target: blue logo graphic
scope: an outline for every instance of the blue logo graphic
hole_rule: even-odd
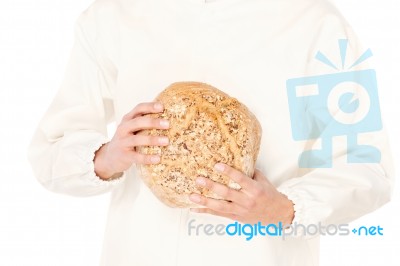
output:
[[[349,67],[345,71],[345,65],[348,39],[339,39],[339,46],[341,61],[341,71],[337,73],[315,76],[302,77],[287,80],[287,89],[293,139],[300,141],[307,141],[312,144],[320,139],[320,147],[303,151],[299,157],[299,168],[327,168],[332,167],[332,138],[336,136],[347,136],[347,163],[379,163],[381,159],[381,153],[377,148],[369,145],[357,144],[358,134],[380,130],[382,126],[377,88],[376,75],[374,69],[348,71],[373,55],[370,49],[365,52]],[[333,64],[324,54],[318,52],[315,57],[319,61],[339,71],[338,67]]]

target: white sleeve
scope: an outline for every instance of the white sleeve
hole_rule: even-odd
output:
[[[75,23],[75,40],[62,84],[49,108],[40,122],[29,147],[28,156],[36,177],[45,188],[55,192],[78,196],[87,196],[99,194],[109,191],[123,179],[124,175],[120,178],[110,181],[104,181],[95,174],[93,161],[95,152],[107,141],[107,125],[113,118],[112,88],[116,75],[112,63],[101,57],[102,53],[93,12],[90,8],[81,14]]]
[[[333,136],[332,141],[332,158],[320,158],[332,161],[332,166],[321,168],[302,168],[298,167],[297,176],[280,184],[277,189],[294,202],[295,216],[293,223],[306,225],[313,224],[330,224],[347,223],[375,210],[390,200],[392,192],[392,185],[394,178],[394,172],[390,150],[384,128],[370,132],[359,133],[350,126],[347,131],[355,133],[358,143],[372,146],[379,150],[381,158],[376,163],[372,160],[376,154],[369,154],[367,149],[360,148],[360,155],[348,148],[346,136]],[[313,58],[318,50],[322,52],[335,63],[341,64],[338,43],[338,39],[348,39],[347,64],[352,64],[364,52],[351,28],[342,21],[336,17],[329,17],[324,23],[317,39],[313,41],[315,46],[309,54]],[[322,63],[310,57],[309,62],[313,62],[308,69],[309,75],[319,75],[329,72],[329,67],[324,67]],[[335,130],[335,120],[343,120],[343,112],[337,112],[329,123],[321,126],[325,128],[320,135],[324,135],[329,130]],[[319,141],[309,140],[305,145],[305,150],[317,150],[321,148]],[[361,160],[356,163],[348,163],[347,159],[351,152]],[[347,118],[353,121],[359,121],[359,117],[355,115]],[[331,73],[341,73],[340,66]],[[376,121],[372,120],[368,123],[380,123],[378,117]],[[344,72],[358,70],[357,66]],[[314,114],[318,120],[319,110]],[[362,95],[357,95],[362,102]]]

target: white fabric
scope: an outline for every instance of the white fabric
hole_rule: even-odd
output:
[[[381,164],[346,164],[345,159],[345,142],[339,138],[334,141],[334,167],[306,171],[299,169],[297,160],[306,143],[292,139],[285,81],[290,78],[336,72],[312,58],[319,49],[336,62],[340,62],[337,39],[349,38],[348,58],[360,56],[362,51],[349,27],[337,11],[325,1],[275,0],[167,0],[96,0],[76,21],[76,39],[63,83],[51,106],[40,123],[29,150],[29,157],[38,180],[49,190],[79,196],[89,196],[112,191],[111,201],[102,257],[102,265],[113,266],[138,265],[196,266],[205,265],[286,265],[307,266],[318,265],[319,237],[308,238],[298,237],[283,241],[272,237],[258,237],[246,242],[243,237],[213,236],[189,236],[187,222],[194,218],[197,223],[230,223],[227,219],[201,214],[192,213],[185,209],[171,209],[160,203],[138,177],[132,166],[120,179],[110,182],[100,180],[93,172],[93,153],[112,136],[107,136],[107,122],[118,121],[138,103],[151,101],[163,88],[176,81],[200,81],[209,83],[237,98],[248,106],[260,120],[263,130],[261,148],[257,166],[279,190],[295,202],[295,222],[307,224],[320,222],[324,224],[348,222],[378,208],[390,199],[393,171],[385,133],[381,131],[364,135],[363,140],[380,148],[383,157]]]

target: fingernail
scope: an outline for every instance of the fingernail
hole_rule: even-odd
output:
[[[169,143],[169,139],[166,137],[160,137],[159,140],[159,144],[163,145],[167,145]]]
[[[152,156],[150,160],[151,160],[152,163],[159,163],[160,161],[160,157],[158,156]]]
[[[189,197],[191,201],[196,202],[194,203],[199,203],[201,200],[200,195],[196,194],[191,194],[193,195],[189,195],[191,196]]]
[[[223,172],[225,167],[223,164],[219,163],[217,163],[216,165],[215,163],[214,169],[220,172]]]
[[[162,111],[163,109],[163,105],[160,103],[155,103],[154,105],[154,109],[158,111]]]
[[[166,128],[170,127],[169,126],[169,121],[167,120],[161,120],[160,123],[161,127]]]
[[[196,184],[204,187],[205,185],[206,187],[206,180],[204,178],[200,177],[196,179]]]

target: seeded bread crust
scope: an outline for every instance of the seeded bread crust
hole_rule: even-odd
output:
[[[137,165],[137,169],[144,182],[150,189],[162,202],[171,207],[185,208],[198,206],[188,199],[188,195],[194,192],[211,198],[222,199],[214,193],[195,184],[195,178],[202,176],[236,189],[241,189],[238,184],[230,180],[227,176],[219,174],[213,168],[218,161],[228,164],[252,177],[254,173],[255,164],[259,150],[262,130],[260,124],[254,115],[243,104],[221,91],[205,83],[193,82],[179,82],[172,84],[158,95],[156,100],[164,104],[164,112],[159,114],[149,114],[153,117],[168,119],[170,123],[170,129],[166,130],[151,129],[142,131],[138,133],[153,136],[167,136],[171,142],[166,147],[152,146],[145,146],[137,147],[137,151],[144,154],[157,154],[161,156],[160,164],[153,165]]]

